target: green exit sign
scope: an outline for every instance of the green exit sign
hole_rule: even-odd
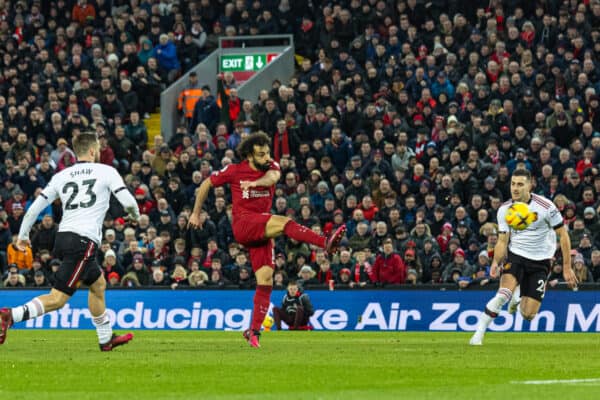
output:
[[[267,55],[265,54],[237,55],[233,54],[228,54],[226,55],[222,55],[220,61],[220,66],[221,72],[229,72],[252,71],[258,71],[264,67],[267,63]]]

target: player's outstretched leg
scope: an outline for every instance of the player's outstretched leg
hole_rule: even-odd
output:
[[[4,308],[0,309],[0,345],[4,343],[6,339],[8,329],[16,323],[33,319],[46,313],[62,308],[68,300],[71,297],[53,288],[50,293],[33,299],[25,304],[14,308]]]
[[[512,296],[512,291],[507,288],[500,288],[496,294],[486,305],[485,311],[480,316],[476,330],[470,340],[470,345],[483,345],[483,338],[488,327],[491,322],[499,313],[504,305],[509,302]]]
[[[328,237],[323,236],[316,233],[309,228],[299,224],[287,217],[272,215],[267,224],[264,235],[268,238],[275,238],[283,234],[297,241],[315,245],[326,250],[328,254],[335,253],[346,231],[345,225],[340,226]]]
[[[520,285],[516,287],[514,291],[508,307],[508,311],[510,314],[514,314],[517,310],[521,301],[520,292]]]
[[[316,245],[324,249],[329,254],[335,253],[346,231],[345,225],[338,227],[328,238],[317,234],[310,229],[297,223],[290,219],[285,225],[283,232],[289,237],[298,241]]]

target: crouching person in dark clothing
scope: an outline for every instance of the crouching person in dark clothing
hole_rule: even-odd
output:
[[[309,297],[307,294],[301,292],[298,285],[295,281],[290,281],[287,287],[287,292],[283,299],[281,307],[273,307],[273,313],[276,329],[281,331],[281,321],[285,322],[289,327],[290,330],[308,330],[312,329],[309,324],[309,317],[314,314],[314,309]]]

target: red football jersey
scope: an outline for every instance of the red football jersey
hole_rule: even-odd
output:
[[[222,169],[211,174],[210,178],[212,186],[221,186],[228,183],[231,187],[233,208],[232,211],[234,218],[242,215],[246,213],[269,213],[272,206],[272,202],[275,190],[275,185],[268,187],[255,187],[248,190],[242,191],[240,185],[240,181],[254,181],[264,176],[265,172],[255,170],[250,167],[248,159],[238,164],[232,164],[228,165]],[[272,160],[270,169],[280,171],[280,165]]]

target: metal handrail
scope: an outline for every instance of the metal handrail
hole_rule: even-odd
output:
[[[276,39],[289,40],[288,46],[293,46],[294,42],[293,34],[279,34],[277,35],[259,35],[249,36],[251,35],[243,36],[221,36],[218,38],[219,48],[222,48],[222,41],[231,41],[242,40],[246,41]]]

